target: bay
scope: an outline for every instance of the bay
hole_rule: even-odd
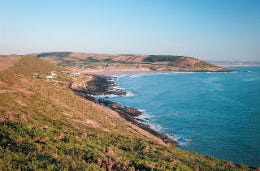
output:
[[[228,73],[223,72],[217,73],[197,72],[199,73],[175,73],[137,74],[116,75],[118,86],[129,92],[130,96],[122,97],[123,96],[110,97],[109,99],[127,106],[136,108],[142,110],[145,114],[140,117],[157,130],[167,134],[179,142],[179,148],[192,151],[230,161],[256,167],[260,166],[260,66],[250,66],[248,67],[229,67],[241,71]]]

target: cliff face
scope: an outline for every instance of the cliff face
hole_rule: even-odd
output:
[[[96,69],[113,70],[131,70],[162,71],[202,71],[216,72],[220,71],[225,72],[229,71],[221,67],[217,66],[200,60],[195,58],[187,57],[183,56],[163,55],[144,55],[122,54],[118,55],[98,54],[77,53],[69,52],[52,52],[48,53],[42,53],[35,56],[45,59],[49,61],[55,62],[60,65],[68,67],[74,67],[84,69],[91,69],[98,70]]]
[[[191,152],[184,151],[174,147],[168,146],[136,127],[123,119],[115,112],[76,95],[69,88],[72,78],[62,71],[65,69],[47,63],[39,59],[27,57],[22,59],[8,69],[0,72],[0,170],[107,170],[208,170],[254,170],[247,167],[216,159]],[[53,71],[57,74],[55,78],[46,78],[46,75]]]

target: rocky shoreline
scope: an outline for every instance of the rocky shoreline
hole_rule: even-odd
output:
[[[76,88],[70,85],[70,88],[74,93],[87,99],[94,102],[109,108],[116,112],[122,117],[133,124],[144,130],[161,139],[165,144],[173,146],[177,146],[178,144],[179,143],[173,140],[168,136],[151,128],[149,125],[142,123],[143,120],[142,120],[137,117],[143,114],[143,113],[137,109],[125,106],[122,106],[121,104],[111,101],[106,98],[96,97],[98,96],[115,95],[124,96],[127,94],[123,90],[116,88],[115,79],[112,77],[108,76],[92,75],[93,79],[90,80],[85,83],[87,85],[83,88]]]

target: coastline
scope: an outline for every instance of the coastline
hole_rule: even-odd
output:
[[[152,73],[150,74],[163,73],[174,73],[191,72],[195,73],[200,72],[233,72],[237,70],[235,70],[223,68],[221,69],[208,68],[202,69],[183,68],[173,69],[158,69],[140,68],[126,68],[122,69],[110,68],[94,68],[96,69],[84,68],[70,67],[68,68],[71,73],[76,73],[92,75],[99,75],[103,76],[110,75],[132,74],[147,74]]]
[[[236,70],[232,70],[226,69],[228,70],[216,71],[185,71],[187,70],[181,71],[182,70],[177,71],[141,70],[113,70],[109,71],[103,70],[87,70],[89,71],[83,70],[80,74],[81,76],[74,77],[74,81],[71,83],[69,87],[75,94],[113,111],[117,113],[122,118],[126,121],[139,128],[160,139],[164,144],[168,145],[175,146],[179,145],[179,143],[171,138],[167,135],[158,131],[153,129],[149,124],[145,124],[144,120],[138,117],[139,116],[145,113],[135,108],[124,106],[116,102],[111,101],[107,99],[107,96],[127,96],[127,92],[126,92],[116,86],[116,75],[149,74],[157,74],[180,73],[195,73],[206,72],[210,73],[223,72],[237,72]],[[91,77],[85,80],[84,77]],[[83,77],[78,80],[77,77]]]
[[[82,70],[81,71],[82,74],[86,74],[100,76],[109,76],[113,75],[136,74],[152,74],[169,73],[193,73],[208,72],[212,73],[221,72],[236,72],[236,70],[229,70],[213,71],[207,70],[209,71],[201,70],[196,70],[198,71],[192,70],[175,70],[177,71],[171,70]]]
[[[83,85],[78,83],[74,80],[75,81],[71,83],[69,88],[77,95],[82,97],[93,102],[103,106],[115,112],[122,118],[128,122],[133,126],[130,127],[136,131],[136,127],[137,127],[142,130],[137,131],[138,132],[146,136],[147,136],[147,133],[151,134],[153,136],[157,138],[157,142],[172,146],[177,146],[178,144],[179,143],[172,139],[167,135],[153,129],[149,125],[142,123],[143,119],[141,119],[137,117],[144,114],[144,113],[135,108],[124,106],[118,103],[108,100],[104,97],[101,96],[117,95],[122,96],[126,96],[127,92],[125,92],[122,90],[115,87],[116,86],[115,81],[112,76],[100,75],[91,75],[92,79],[88,80],[85,80],[85,85],[83,86],[77,86],[79,85]]]
[[[154,130],[149,124],[144,124],[143,120],[138,117],[139,116],[144,114],[144,113],[135,108],[124,106],[116,102],[111,101],[106,98],[108,96],[127,96],[127,92],[126,92],[119,88],[118,89],[115,81],[116,77],[112,75],[121,75],[144,74],[157,74],[180,73],[193,73],[208,72],[212,73],[219,72],[236,72],[235,70],[215,71],[162,71],[156,70],[158,71],[152,70],[113,70],[109,71],[101,70],[91,70],[91,72],[84,70],[86,71],[81,72],[81,76],[76,76],[72,82],[69,87],[75,94],[82,97],[95,103],[103,106],[117,113],[122,118],[128,122],[160,139],[164,143],[168,145],[175,146],[179,144],[176,140],[174,140],[167,135],[158,131]],[[79,77],[83,77],[79,79]]]
[[[59,77],[51,79],[44,79],[44,77],[34,77],[31,73],[37,71],[39,65],[43,67],[43,72],[47,73],[57,69],[53,66],[48,64],[31,58],[25,58],[9,71],[15,70],[17,72],[4,72],[1,78],[3,89],[7,91],[2,95],[2,107],[8,111],[15,111],[11,114],[18,120],[3,115],[5,122],[2,131],[12,139],[4,142],[17,142],[19,146],[13,146],[19,150],[14,152],[4,151],[7,156],[15,156],[2,159],[8,169],[11,164],[12,168],[17,161],[21,167],[28,167],[37,163],[36,167],[42,167],[42,154],[47,154],[46,163],[55,169],[58,165],[52,160],[59,162],[65,161],[60,165],[69,164],[64,158],[75,158],[75,161],[86,162],[86,165],[82,165],[82,168],[93,164],[97,166],[94,170],[110,168],[127,168],[168,170],[165,168],[171,168],[171,170],[186,168],[192,170],[241,170],[251,170],[241,163],[237,164],[194,152],[185,150],[168,145],[159,138],[123,118],[118,112],[86,99],[73,93],[69,88],[75,89],[84,96],[96,101],[95,96],[89,96],[88,93],[97,91],[99,89],[96,84],[100,85],[98,81],[94,84],[92,81],[97,76],[79,74],[79,75],[62,70],[57,73]],[[28,144],[33,147],[44,147],[44,149],[40,148],[39,155],[34,162],[35,156],[30,149],[20,152],[20,149],[25,149],[20,145]],[[54,146],[57,149],[64,148],[58,152],[49,153]],[[116,88],[111,79],[108,83],[101,83]],[[33,159],[27,162],[21,162],[21,158],[27,159],[28,156]],[[82,159],[81,156],[90,156],[91,160]],[[145,113],[137,117],[145,120]],[[4,99],[16,99],[12,103]],[[25,136],[21,135],[20,129],[24,132]],[[32,129],[36,136],[31,136]],[[53,159],[48,157],[52,153]],[[29,94],[24,90],[30,90]],[[150,97],[145,100],[151,101]],[[138,91],[133,91],[138,95]],[[121,158],[121,156],[126,156],[126,158]],[[16,158],[17,154],[21,157]],[[6,146],[2,144],[2,148]]]

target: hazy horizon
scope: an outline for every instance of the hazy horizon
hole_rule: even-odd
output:
[[[228,1],[222,0],[217,1],[213,0],[185,0],[143,1],[131,0],[121,1],[117,0],[107,1],[103,0],[53,1],[49,0],[43,1],[37,1],[29,0],[25,1],[11,0],[0,0],[0,55],[13,54],[24,54],[59,51],[65,51],[108,54],[160,54],[190,56],[204,60],[221,61],[260,61],[260,9],[260,0],[232,0]]]

